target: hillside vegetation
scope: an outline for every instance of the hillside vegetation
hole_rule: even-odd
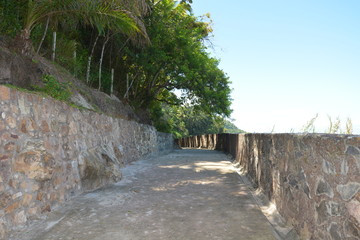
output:
[[[0,0],[0,33],[3,44],[2,52],[13,59],[18,59],[9,64],[4,56],[0,63],[7,64],[13,72],[9,78],[0,76],[1,81],[30,89],[44,92],[58,99],[69,101],[90,109],[109,108],[110,101],[115,102],[115,108],[127,108],[118,99],[131,106],[137,114],[124,113],[116,109],[109,111],[113,115],[126,115],[130,118],[153,124],[161,131],[173,133],[177,137],[206,133],[217,133],[225,131],[225,119],[231,115],[229,79],[218,66],[220,61],[210,55],[208,49],[212,32],[210,15],[195,17],[191,8],[191,0],[176,1],[172,0],[27,0]],[[175,95],[174,90],[181,91],[181,95]],[[22,67],[27,71],[14,70]]]

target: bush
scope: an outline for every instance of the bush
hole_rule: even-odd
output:
[[[71,83],[62,83],[57,80],[54,76],[50,75],[44,75],[43,77],[44,87],[35,87],[35,89],[44,93],[58,100],[65,101],[69,101],[70,97],[72,96],[71,87]]]

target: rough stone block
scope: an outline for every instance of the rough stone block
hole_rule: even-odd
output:
[[[38,181],[43,181],[51,179],[53,171],[52,164],[48,162],[53,162],[53,157],[50,155],[41,151],[31,151],[20,154],[15,160],[14,169],[14,170],[25,174],[31,179],[34,179]]]
[[[0,239],[6,239],[6,228],[3,222],[0,222]]]
[[[0,131],[4,130],[6,126],[5,125],[4,121],[1,119],[0,120]]]
[[[346,154],[353,155],[360,155],[360,150],[357,148],[353,146],[348,146],[346,152]]]
[[[47,133],[51,131],[50,130],[48,123],[44,120],[42,120],[41,125],[41,130],[43,133]]]
[[[323,172],[327,174],[334,174],[336,173],[336,169],[332,163],[325,160],[323,160],[322,169],[323,167]]]
[[[329,215],[332,216],[341,216],[341,208],[339,203],[333,202],[331,201],[327,203],[327,207]]]
[[[22,192],[19,192],[15,194],[12,196],[12,199],[16,199],[22,196],[23,195]]]
[[[325,181],[324,179],[320,179],[318,182],[316,190],[316,195],[325,195],[331,198],[333,198],[334,194],[333,190],[330,185],[326,182]]]
[[[10,156],[7,154],[8,155],[4,154],[0,154],[0,161],[4,161],[9,160]]]
[[[36,207],[29,208],[28,211],[28,215],[31,216],[35,216],[39,214],[40,213],[40,209],[37,205]]]
[[[346,159],[345,158],[342,162],[341,167],[341,174],[346,175],[348,174],[349,170],[349,168],[348,163]]]
[[[15,143],[14,142],[10,142],[4,145],[4,149],[6,152],[10,152],[14,151],[15,147]]]
[[[356,219],[360,227],[360,203],[359,201],[354,199],[355,200],[353,200],[346,204],[346,208],[347,208],[349,214]]]
[[[25,194],[23,198],[22,203],[25,207],[26,206],[30,205],[30,202],[31,204],[33,198],[31,194]]]
[[[7,116],[5,120],[8,126],[13,129],[16,128],[17,124],[16,120],[15,118],[11,116]]]
[[[0,194],[0,208],[3,209],[7,206],[8,206],[12,198],[10,194],[5,192],[4,192]]]
[[[339,185],[337,186],[337,190],[341,196],[343,200],[345,200],[347,201],[352,199],[360,190],[360,183],[354,182],[350,182],[345,185]]]
[[[0,100],[5,101],[10,100],[10,90],[9,88],[2,85],[0,85]]]
[[[21,206],[20,202],[16,201],[18,202],[15,202],[9,206],[5,208],[5,213],[7,214],[11,213],[15,210],[19,208]]]
[[[359,173],[360,171],[360,158],[358,158],[356,159],[356,163],[357,167]]]
[[[23,210],[19,212],[15,214],[14,213],[13,222],[16,225],[20,225],[26,223],[27,219],[26,215],[24,210]]]
[[[337,223],[333,222],[332,224],[331,222],[329,229],[328,227],[328,231],[331,237],[331,240],[343,240],[344,238],[342,236],[341,230],[338,225]]]
[[[351,219],[346,219],[344,223],[344,229],[346,233],[346,236],[351,239],[350,237],[354,237],[356,239],[360,239],[360,224],[355,224],[353,220]]]
[[[20,131],[23,133],[27,133],[28,132],[27,127],[27,123],[26,119],[22,119],[20,122]]]
[[[328,216],[328,210],[327,206],[326,201],[322,201],[316,208],[316,213],[317,221],[320,225],[321,224],[327,220]]]

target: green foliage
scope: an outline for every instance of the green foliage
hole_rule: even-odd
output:
[[[211,32],[211,28],[208,23],[200,21],[192,15],[191,10],[188,4],[182,3],[178,4],[172,0],[163,0],[154,5],[152,14],[146,20],[147,31],[151,41],[151,45],[143,50],[137,52],[132,48],[127,48],[126,64],[132,75],[139,75],[136,79],[135,88],[130,97],[133,102],[139,107],[146,108],[154,101],[165,101],[171,104],[176,104],[177,102],[167,98],[169,92],[175,89],[182,89],[185,95],[182,101],[190,101],[193,106],[198,109],[209,114],[216,114],[229,116],[231,112],[230,107],[230,91],[228,78],[223,71],[218,68],[219,61],[209,56],[204,42]],[[137,74],[140,70],[141,74]]]
[[[349,117],[346,122],[345,134],[353,134],[353,126],[352,121]]]
[[[315,133],[315,126],[314,124],[317,118],[318,118],[318,114],[316,114],[316,116],[308,121],[303,127],[302,130],[302,132],[309,133]]]
[[[224,120],[224,133],[230,133],[235,134],[246,133],[246,132],[240,129],[234,124],[228,120]]]
[[[22,28],[22,24],[25,13],[26,12],[27,0],[0,0],[0,34],[11,36],[13,37],[17,35],[21,29]]]
[[[229,121],[218,115],[211,115],[188,104],[180,106],[181,105],[170,105],[163,103],[151,107],[154,125],[159,131],[171,133],[177,138],[198,135],[218,133],[240,133],[244,132],[236,127],[234,124]]]
[[[71,87],[71,83],[63,83],[58,81],[54,76],[50,75],[44,75],[43,77],[44,87],[35,87],[35,90],[42,92],[58,100],[65,101],[69,101],[70,97],[72,96]]]
[[[99,32],[103,33],[106,28],[117,29],[129,33],[133,33],[139,30],[136,23],[126,11],[119,9],[115,1],[83,0],[62,0],[42,1],[28,0],[28,9],[24,24],[24,30],[31,31],[38,24],[46,20],[48,17],[55,18],[60,21],[68,20],[72,20],[73,23],[77,23],[81,20],[83,24],[87,24],[95,27]]]
[[[339,130],[340,132],[340,128],[341,122],[339,117],[336,117],[338,118],[334,121],[336,122],[333,122],[331,117],[329,116],[328,115],[329,123],[329,127],[327,131],[327,133],[334,134],[338,132]]]
[[[334,134],[339,134],[337,133],[344,134],[352,134],[353,132],[353,127],[352,122],[350,118],[347,118],[347,120],[345,124],[345,131],[342,130],[341,126],[341,122],[340,117],[337,117],[335,121],[333,122],[331,117],[329,116],[328,115],[329,123],[329,128],[327,129],[327,133]]]
[[[330,134],[352,134],[353,132],[353,127],[352,122],[350,118],[347,119],[345,127],[345,131],[342,130],[341,125],[341,121],[340,117],[337,117],[335,121],[328,115],[329,125],[329,127],[323,132]],[[308,133],[316,133],[315,128],[315,122],[318,117],[318,113],[317,115],[306,123],[303,128],[303,132]]]

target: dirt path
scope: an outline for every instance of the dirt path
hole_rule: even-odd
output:
[[[161,157],[136,162],[132,165],[125,168],[123,172],[124,176],[122,181],[109,187],[85,194],[72,200],[50,214],[47,220],[35,223],[25,231],[10,239],[17,240],[139,240],[200,240],[204,239],[211,240],[219,239],[224,240],[232,239],[241,240],[262,240],[275,239],[270,225],[257,206],[248,190],[247,186],[243,184],[228,158],[221,152],[201,150],[177,150],[171,154]]]

